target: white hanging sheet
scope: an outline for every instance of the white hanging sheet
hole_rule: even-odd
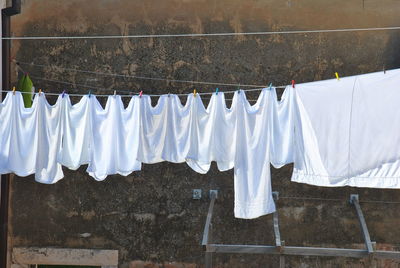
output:
[[[287,142],[294,144],[286,152],[284,163],[294,162],[292,181],[321,186],[345,186],[387,188],[400,188],[400,96],[400,69],[390,71],[366,74],[362,75],[295,85],[294,90],[291,86],[286,88],[281,104],[279,122],[287,122],[286,131],[289,135],[282,136]]]
[[[175,95],[164,95],[159,98],[157,105],[153,107],[149,96],[133,96],[125,109],[120,96],[109,96],[105,108],[101,106],[95,96],[85,96],[75,105],[71,104],[68,94],[60,95],[55,105],[49,105],[44,94],[36,94],[32,108],[24,108],[21,94],[9,92],[0,106],[0,173],[15,173],[20,176],[25,176],[35,173],[36,180],[43,183],[55,183],[63,177],[61,165],[74,170],[88,163],[87,172],[97,180],[103,180],[109,175],[116,174],[127,175],[134,171],[140,170],[142,163],[155,163],[166,161],[177,163],[185,162],[195,171],[204,174],[208,172],[212,161],[216,162],[219,170],[224,171],[234,168],[235,208],[235,216],[239,218],[254,218],[276,211],[272,196],[270,170],[270,159],[277,167],[287,158],[286,139],[282,139],[282,131],[287,130],[286,123],[277,122],[278,114],[286,113],[285,103],[279,105],[274,88],[262,90],[257,102],[253,107],[249,104],[243,91],[238,91],[234,95],[231,107],[227,109],[223,91],[212,95],[209,105],[205,108],[199,95],[189,94],[185,105],[181,104],[179,97]]]

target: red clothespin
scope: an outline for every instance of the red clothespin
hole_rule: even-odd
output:
[[[140,91],[139,96],[141,98],[143,94],[143,91]]]
[[[292,87],[295,88],[295,80],[292,80]]]

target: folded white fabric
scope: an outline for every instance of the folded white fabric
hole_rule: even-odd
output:
[[[291,86],[286,88],[284,96],[281,102],[280,121],[291,123],[285,126],[287,130],[286,142],[292,142],[294,150],[286,152],[286,162],[294,162],[293,181],[322,186],[347,186],[385,188],[400,188],[400,111],[399,107],[400,99],[400,92],[398,88],[400,81],[400,69],[389,71],[362,75],[296,85],[295,90]]]
[[[36,94],[32,108],[24,108],[21,93],[8,93],[6,98],[0,105],[0,174],[13,172],[20,176],[26,176],[34,173],[37,181],[45,183],[54,183],[63,177],[61,165],[75,170],[84,164],[88,164],[87,172],[97,180],[103,180],[109,175],[116,174],[127,175],[134,171],[141,169],[141,163],[157,163],[163,161],[178,163],[186,162],[194,171],[204,174],[208,172],[212,161],[216,161],[219,170],[224,171],[234,168],[235,208],[235,216],[241,218],[255,218],[275,211],[271,188],[270,160],[278,166],[288,157],[284,154],[289,152],[287,139],[282,139],[282,131],[288,130],[286,124],[278,121],[278,114],[282,115],[289,110],[284,103],[278,105],[275,89],[263,89],[255,106],[249,104],[243,91],[239,91],[234,94],[231,108],[226,108],[224,92],[212,95],[209,105],[205,108],[200,96],[188,95],[186,104],[182,105],[177,95],[164,95],[159,98],[157,105],[153,107],[149,96],[133,96],[125,109],[120,96],[109,96],[105,108],[101,106],[95,96],[85,96],[76,104],[72,106],[68,95],[60,96],[54,106],[47,104],[44,94]]]

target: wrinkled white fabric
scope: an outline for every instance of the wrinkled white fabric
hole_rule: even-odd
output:
[[[236,138],[238,142],[236,142],[235,167],[234,171],[235,175],[235,181],[234,185],[235,193],[235,216],[240,215],[240,218],[255,218],[275,211],[275,205],[272,197],[272,193],[270,175],[270,155],[274,150],[270,148],[274,146],[271,140],[273,137],[272,131],[276,116],[276,95],[274,90],[263,90],[260,95],[258,100],[255,105],[251,106],[246,99],[244,92],[236,93],[234,99],[237,114],[236,118],[237,130]]]
[[[25,108],[21,94],[15,91],[15,95],[9,92],[0,107],[0,144],[1,148],[0,159],[0,173],[3,174],[12,172],[20,176],[27,176],[31,174],[35,174],[35,178],[38,182],[45,183],[55,183],[63,177],[61,165],[57,161],[57,154],[59,150],[62,136],[61,127],[61,102],[59,101],[53,106],[49,105],[45,98],[44,94],[36,94],[33,104],[31,108]]]
[[[277,121],[279,110],[287,111],[284,105],[278,105],[275,89],[264,89],[255,105],[251,106],[248,102],[244,92],[237,91],[234,95],[231,107],[227,109],[223,92],[212,95],[209,105],[205,108],[199,95],[189,94],[185,105],[181,104],[179,97],[175,95],[164,95],[159,98],[157,105],[153,107],[149,96],[133,96],[125,109],[120,96],[109,96],[104,109],[94,96],[84,96],[77,104],[72,105],[68,95],[59,96],[55,105],[49,105],[43,94],[35,96],[32,108],[24,108],[21,93],[8,93],[6,98],[0,105],[0,174],[13,172],[20,176],[26,176],[34,173],[37,181],[45,183],[54,183],[63,177],[61,165],[74,170],[87,163],[87,172],[97,180],[103,180],[109,175],[116,174],[127,175],[134,171],[141,169],[141,163],[157,163],[163,161],[178,163],[186,162],[194,171],[204,174],[208,172],[211,162],[215,161],[219,170],[224,171],[234,168],[235,208],[235,216],[241,218],[255,218],[275,211],[270,182],[270,158],[278,167],[286,155],[286,139],[281,139],[280,132],[287,128],[285,124]]]
[[[63,139],[59,154],[58,155],[58,162],[62,165],[74,170],[78,169],[82,165],[89,164],[90,160],[90,135],[91,131],[90,108],[90,98],[87,96],[83,96],[79,102],[74,105],[72,105],[68,95],[62,99],[63,103],[62,126],[63,130]]]
[[[109,96],[104,110],[96,98],[90,97],[91,113],[90,118],[91,124],[90,143],[90,161],[87,169],[88,173],[97,180],[104,180],[108,175],[117,174],[125,176],[137,170],[141,170],[141,162],[137,161],[137,157],[139,134],[139,115],[138,111],[137,98],[133,97],[125,110],[120,96]]]
[[[294,152],[286,152],[287,162],[294,162],[293,181],[322,186],[346,186],[384,188],[400,188],[400,111],[399,107],[400,95],[398,88],[400,81],[400,69],[389,71],[356,76],[296,85],[295,89],[287,87],[282,105],[280,122],[292,122],[286,126],[288,134],[286,142],[293,143]]]

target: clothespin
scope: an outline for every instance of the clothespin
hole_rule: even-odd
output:
[[[141,99],[143,92],[143,91],[140,91],[139,96]]]
[[[13,90],[13,95],[15,95],[16,87],[14,85]]]
[[[219,89],[220,88],[216,88],[216,95],[218,95]]]
[[[194,98],[195,96],[196,98],[196,93],[197,93],[195,88],[193,91]]]
[[[63,90],[62,94],[62,98],[64,98],[65,94],[65,90]]]
[[[114,98],[116,95],[116,90],[114,90]]]
[[[272,88],[272,83],[270,83],[268,89],[271,90]]]
[[[340,80],[340,78],[338,72],[335,72],[336,79],[339,80]]]
[[[88,96],[90,99],[91,95],[91,90],[89,90]]]
[[[42,89],[39,89],[39,97],[41,95],[42,91]]]
[[[383,66],[383,71],[385,75],[386,73],[385,66]]]
[[[295,88],[295,80],[292,80],[292,87]]]

